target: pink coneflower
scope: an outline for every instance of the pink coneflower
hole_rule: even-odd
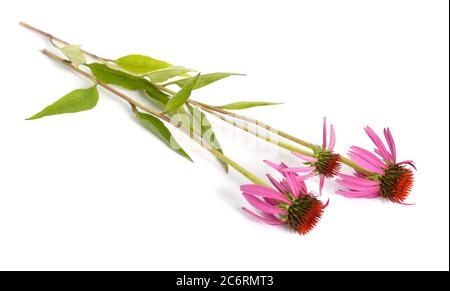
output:
[[[330,133],[329,142],[327,145],[327,125],[326,118],[324,118],[323,125],[323,141],[322,146],[314,145],[313,148],[314,157],[309,157],[299,153],[294,152],[293,154],[305,161],[305,165],[307,165],[310,167],[290,168],[285,171],[296,172],[306,172],[307,170],[320,176],[320,181],[319,192],[321,196],[324,185],[325,178],[331,178],[335,176],[339,172],[341,165],[339,161],[340,159],[340,155],[333,152],[334,147],[336,142],[336,136],[334,128],[332,124],[330,126]]]
[[[368,198],[382,197],[391,201],[399,203],[403,203],[408,196],[412,188],[414,178],[412,170],[407,167],[407,164],[415,169],[414,161],[409,160],[397,163],[396,160],[396,147],[389,127],[384,129],[384,134],[389,149],[388,150],[380,138],[370,127],[366,127],[365,132],[371,139],[376,147],[374,151],[376,155],[367,150],[356,146],[352,146],[349,155],[351,160],[363,168],[373,173],[369,175],[357,172],[355,176],[351,176],[342,174],[338,174],[341,180],[336,181],[341,185],[349,189],[347,190],[339,190],[337,193],[347,197]]]
[[[265,162],[269,165],[277,170],[283,175],[284,179],[279,182],[268,173],[267,176],[275,189],[255,184],[241,185],[242,194],[251,205],[262,212],[262,216],[251,211],[244,207],[242,209],[251,216],[260,221],[272,225],[283,225],[287,224],[291,229],[302,235],[306,234],[312,230],[319,221],[328,202],[325,205],[310,192],[308,192],[305,182],[306,176],[300,176],[295,173],[282,171],[288,167],[284,163],[279,165],[266,161]]]

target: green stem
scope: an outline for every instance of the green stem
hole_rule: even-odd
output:
[[[119,97],[131,105],[132,110],[135,112],[137,107],[142,110],[169,123],[190,137],[191,139],[210,152],[222,161],[228,164],[253,183],[264,186],[268,186],[266,183],[254,175],[249,171],[236,162],[214,148],[206,146],[206,142],[203,142],[202,138],[196,135],[191,135],[189,130],[183,127],[181,122],[177,122],[170,117],[161,113],[157,112],[146,106],[141,104],[130,97],[110,86],[96,79],[96,77],[74,66],[70,61],[63,59],[47,50],[43,49],[42,53],[54,60],[66,66],[75,72],[85,77],[101,86],[115,95]]]
[[[350,167],[359,172],[363,173],[367,175],[371,175],[374,173],[370,171],[369,171],[364,168],[363,168],[354,162],[350,159],[344,156],[340,156],[340,162]]]
[[[252,182],[259,185],[269,187],[269,185],[262,180],[257,177],[240,165],[220,152],[213,148],[210,149],[206,148],[208,150],[213,154],[219,159],[224,162],[228,164],[245,177]]]
[[[278,140],[271,137],[266,134],[263,134],[258,131],[242,125],[228,119],[224,116],[210,109],[203,107],[203,110],[230,124],[237,128],[238,128],[254,136],[285,149],[305,155],[310,157],[314,157],[314,155],[311,151],[305,150],[290,144]]]
[[[302,145],[311,149],[313,148],[313,144],[304,141],[286,133],[273,128],[255,119],[240,115],[229,112],[226,110],[198,102],[199,101],[190,100],[190,103],[198,106],[204,110],[212,114],[226,122],[244,130],[247,132],[256,136],[255,131],[247,130],[243,129],[242,126],[238,126],[235,122],[225,119],[224,115],[232,116],[237,119],[249,122],[263,128],[269,132],[285,138],[294,142],[298,144]],[[302,149],[286,143],[280,141],[276,141],[272,139],[266,139],[267,141],[279,146],[282,148],[305,155],[313,157],[311,153]],[[357,171],[369,175],[374,173],[360,166],[348,158],[344,156],[340,155],[340,162],[356,170]]]
[[[223,115],[214,110],[204,106],[199,106],[204,110],[209,113],[234,126],[235,127],[247,132],[250,134],[255,136],[280,147],[286,149],[290,151],[299,153],[310,157],[314,157],[313,153],[295,146],[266,136],[267,135],[262,135],[257,131],[248,128],[228,119]],[[340,155],[340,161],[344,164],[356,170],[356,171],[364,173],[369,175],[373,173],[360,166],[348,158]],[[199,102],[194,101],[193,104],[199,104]],[[269,130],[269,132],[274,133],[274,132]]]
[[[20,24],[21,26],[45,37],[53,44],[51,45],[55,45],[55,41],[61,44],[62,45],[68,45],[69,43],[51,34],[32,26],[24,22],[19,22],[19,26]],[[108,62],[112,61],[112,60],[100,57],[94,54],[89,52],[82,49],[81,50],[82,52],[92,58],[102,62]]]
[[[242,126],[225,118],[224,116],[217,113],[220,113],[231,116],[235,118],[250,122],[259,126],[270,132],[290,140],[295,141],[300,144],[312,149],[312,144],[299,139],[292,136],[288,134],[274,129],[268,125],[256,120],[240,115],[209,105],[190,99],[189,98],[188,103],[195,105],[226,122],[257,137],[265,140],[271,143],[291,151],[297,152],[307,156],[314,157],[312,153],[284,142],[275,140],[264,135],[262,135],[258,132]],[[177,93],[163,86],[157,85],[158,88],[163,91],[172,95]]]
[[[194,100],[190,100],[191,103],[196,105],[200,107],[206,108],[232,117],[238,119],[252,123],[272,133],[292,141],[308,148],[313,149],[313,144],[293,136],[287,133],[280,130],[274,128],[258,120],[242,115],[231,112],[227,110],[206,104]]]

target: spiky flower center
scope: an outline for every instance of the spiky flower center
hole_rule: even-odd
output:
[[[306,234],[314,228],[319,221],[322,215],[324,206],[323,203],[314,197],[310,196],[303,196],[295,200],[291,203],[293,204],[288,207],[287,221],[290,228],[294,230],[303,235]]]
[[[394,202],[403,202],[408,196],[412,188],[413,182],[414,181],[413,172],[409,169],[402,165],[398,165],[394,164],[387,167],[384,174],[379,179],[381,183],[380,186],[382,196],[387,199]]]
[[[323,149],[323,148],[319,146],[313,147],[314,155],[317,160],[316,162],[310,164],[315,166],[317,173],[326,177],[327,178],[331,178],[338,174],[341,166],[340,161],[340,155],[335,153],[331,150],[327,149]]]

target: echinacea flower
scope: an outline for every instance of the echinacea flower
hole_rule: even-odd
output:
[[[365,149],[356,146],[352,146],[349,154],[351,160],[373,174],[366,174],[357,171],[356,176],[352,176],[341,174],[337,174],[341,179],[336,182],[349,190],[339,190],[337,193],[347,197],[368,198],[382,197],[393,202],[403,203],[411,191],[414,179],[413,172],[407,165],[411,166],[412,168],[416,169],[413,161],[409,160],[396,163],[397,156],[396,147],[389,127],[384,129],[384,135],[387,142],[388,149],[380,138],[370,127],[366,127],[365,131],[375,145],[375,154]]]
[[[244,207],[242,209],[252,217],[262,222],[272,225],[287,225],[293,230],[302,235],[309,233],[316,225],[319,221],[328,202],[324,205],[315,195],[308,191],[304,181],[308,177],[298,175],[295,173],[282,171],[288,167],[284,163],[279,165],[266,161],[265,162],[269,165],[277,170],[283,175],[284,179],[279,182],[269,174],[266,175],[276,189],[254,184],[241,185],[241,190],[247,201],[255,208],[262,212],[260,216]]]
[[[285,171],[296,172],[307,172],[314,173],[320,176],[320,181],[319,192],[321,196],[322,192],[326,178],[331,178],[335,176],[339,172],[341,165],[339,161],[340,159],[340,155],[333,152],[334,147],[336,142],[336,136],[334,128],[332,124],[330,126],[330,133],[329,142],[327,145],[327,125],[326,118],[324,118],[323,125],[323,141],[322,146],[318,145],[313,145],[313,151],[314,157],[310,157],[299,153],[294,152],[293,154],[305,161],[305,165],[310,167],[290,168]]]

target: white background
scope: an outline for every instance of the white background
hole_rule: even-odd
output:
[[[410,269],[449,269],[449,193],[448,166],[449,76],[448,1],[81,1],[69,2],[43,1],[4,1],[0,3],[1,54],[0,175],[0,269],[188,270],[207,269],[211,270]],[[310,141],[321,142],[321,119],[326,115],[336,125],[338,137],[337,151],[345,153],[351,144],[373,147],[361,129],[371,124],[379,133],[384,126],[390,126],[396,140],[400,159],[413,159],[419,166],[411,200],[417,206],[402,206],[375,200],[351,200],[332,194],[336,187],[329,181],[324,194],[332,200],[321,222],[310,235],[302,237],[286,230],[261,224],[247,217],[240,209],[245,203],[239,192],[239,185],[247,181],[233,170],[227,177],[215,160],[196,145],[180,135],[179,140],[196,162],[192,164],[175,155],[134,121],[126,105],[103,91],[98,105],[93,111],[29,121],[23,120],[73,89],[89,86],[89,82],[56,65],[37,51],[48,46],[45,40],[17,26],[20,19],[106,57],[115,58],[131,53],[141,53],[205,72],[224,71],[243,72],[249,76],[232,78],[195,92],[194,98],[213,104],[242,100],[285,101],[283,106],[248,110],[248,114]],[[287,153],[254,141],[212,118],[226,153],[262,177],[268,169],[260,160],[267,158],[295,165],[297,161]],[[317,189],[316,181],[309,186]]]

